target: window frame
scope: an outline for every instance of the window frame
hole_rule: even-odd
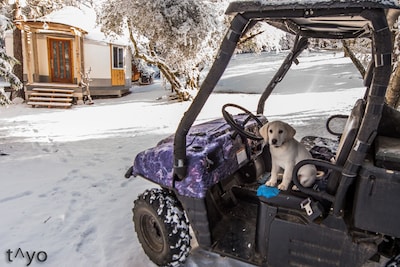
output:
[[[113,44],[112,49],[112,68],[115,69],[124,69],[125,64],[125,60],[124,47],[118,46],[114,46]]]

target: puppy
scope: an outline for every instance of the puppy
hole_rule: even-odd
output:
[[[301,160],[312,158],[311,154],[307,150],[304,145],[295,140],[294,137],[296,130],[288,124],[281,121],[273,121],[266,124],[258,130],[263,138],[265,143],[269,145],[271,155],[272,163],[271,176],[270,180],[266,182],[266,186],[276,186],[278,178],[278,172],[282,169],[284,169],[282,182],[279,184],[278,189],[283,190],[287,190],[290,184],[294,167]],[[299,170],[298,174],[300,183],[306,187],[312,186],[315,181],[317,172],[315,165],[304,165]]]

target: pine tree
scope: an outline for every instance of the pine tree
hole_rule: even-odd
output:
[[[8,18],[1,14],[0,17],[0,77],[3,77],[5,81],[10,83],[12,90],[19,90],[22,88],[22,84],[19,78],[13,73],[13,69],[15,65],[20,63],[13,57],[7,55],[4,47],[5,41],[5,34],[7,30],[12,30],[13,26],[12,22]],[[11,102],[4,90],[4,88],[0,88],[0,105],[10,104]]]

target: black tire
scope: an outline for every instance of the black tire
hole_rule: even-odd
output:
[[[189,222],[188,221],[182,207],[175,197],[164,190],[160,189],[150,189],[139,195],[138,199],[134,201],[133,216],[133,221],[138,238],[146,254],[153,262],[159,266],[178,266],[184,263],[191,249],[190,244]]]
[[[398,255],[397,256],[392,258],[388,263],[386,263],[385,267],[400,267],[400,254]]]

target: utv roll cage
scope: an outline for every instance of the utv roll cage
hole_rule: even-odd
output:
[[[133,219],[138,238],[145,252],[153,262],[160,266],[177,266],[184,263],[190,251],[190,224],[200,247],[230,257],[261,266],[361,266],[372,261],[379,262],[382,257],[388,267],[400,267],[400,116],[400,112],[385,104],[385,96],[391,73],[392,55],[392,35],[390,26],[399,15],[400,5],[393,0],[333,0],[255,0],[231,2],[226,12],[233,17],[214,62],[197,95],[179,123],[175,134],[163,139],[155,146],[137,154],[125,177],[141,176],[161,187],[147,190],[135,200]],[[301,141],[311,151],[315,146],[314,140],[323,143],[332,142],[335,151],[319,160],[318,154],[313,154],[314,158],[301,161],[295,166],[292,179],[299,190],[280,191],[272,197],[259,194],[259,188],[266,188],[261,178],[271,171],[271,157],[268,145],[264,145],[258,131],[268,120],[263,114],[266,101],[301,53],[307,46],[310,38],[342,39],[371,38],[372,58],[364,79],[365,93],[354,105],[339,140],[306,136]],[[222,117],[194,125],[196,119],[226,68],[240,38],[259,21],[265,21],[282,30],[295,35],[294,45],[277,72],[260,96],[256,115],[235,104],[225,104],[222,108]],[[310,188],[302,187],[297,176],[298,169],[307,164],[314,164],[325,175]],[[244,112],[233,116],[226,111],[227,107],[239,108]]]
[[[365,83],[367,87],[366,106],[355,144],[341,170],[341,176],[336,195],[332,195],[326,192],[318,192],[302,187],[295,181],[300,190],[311,195],[319,194],[318,196],[333,202],[334,213],[337,217],[342,209],[345,195],[366,155],[376,135],[385,101],[385,95],[391,72],[392,36],[387,20],[399,7],[388,2],[372,1],[346,1],[312,2],[280,4],[263,4],[259,1],[239,1],[230,4],[226,13],[234,16],[230,28],[225,36],[215,61],[211,68],[191,106],[183,117],[176,131],[174,141],[174,178],[180,181],[185,179],[187,173],[186,142],[186,136],[188,132],[227,66],[240,38],[260,20],[264,20],[282,30],[296,35],[296,41],[293,49],[286,58],[279,70],[263,92],[258,104],[257,113],[262,115],[265,102],[275,87],[282,79],[298,56],[307,46],[309,38],[345,39],[350,38],[368,37],[372,39],[373,47],[372,53],[373,57],[366,75]]]

